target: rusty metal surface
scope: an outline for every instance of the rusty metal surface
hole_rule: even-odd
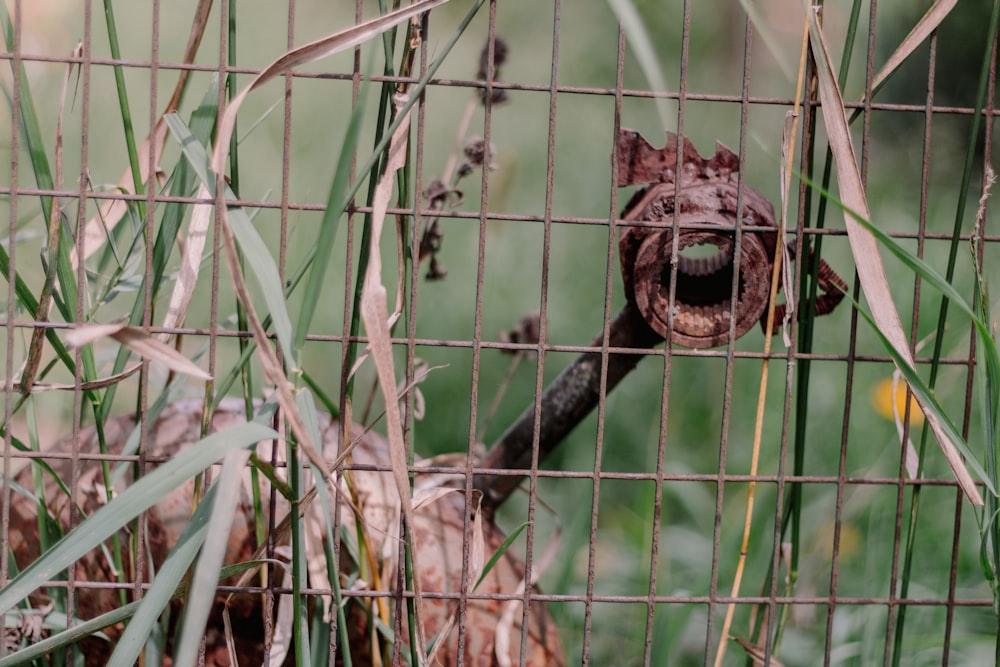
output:
[[[712,157],[703,159],[689,140],[668,132],[666,146],[657,150],[635,131],[622,129],[618,136],[619,186],[655,184],[636,193],[621,216],[626,223],[635,220],[659,222],[667,226],[663,229],[624,227],[620,237],[621,262],[626,294],[634,295],[635,303],[650,327],[678,344],[695,348],[717,347],[745,334],[759,321],[767,308],[776,240],[774,212],[771,203],[746,184],[742,189],[742,202],[738,188],[740,165],[737,155],[720,143]],[[713,246],[718,251],[709,257],[690,258],[680,253],[687,248],[702,245]],[[675,288],[671,288],[674,230],[678,230]],[[719,231],[691,230],[691,224],[719,227]],[[737,225],[738,210],[743,216]]]
[[[148,586],[150,573],[159,569],[189,523],[197,493],[194,479],[186,481],[145,513],[143,538],[126,562],[132,584],[119,581],[104,549],[95,549],[78,560],[73,585],[78,617],[83,621],[121,606],[121,591],[137,585],[141,591]],[[459,494],[449,494],[416,516],[414,541],[423,556],[418,570],[425,599],[423,621],[430,637],[444,628],[461,590],[465,502]],[[108,458],[93,456],[100,448],[97,430],[93,426],[54,444],[45,454],[55,476],[46,476],[40,493],[54,521],[68,529],[72,512],[82,510],[87,516],[105,505],[102,462]],[[509,551],[476,589],[481,596],[468,603],[461,648],[455,633],[437,656],[441,665],[482,664],[494,658],[494,628],[506,602],[517,598],[524,564]],[[207,665],[226,665],[228,660],[220,613],[228,591],[241,593],[228,602],[239,664],[262,664],[266,648],[259,635],[265,617],[260,598],[251,592],[281,593],[282,588],[260,588],[258,577],[247,586],[234,588],[235,578],[223,582],[207,635]],[[171,403],[149,427],[143,456],[147,473],[202,438],[202,402],[195,399]],[[388,466],[387,441],[376,433],[366,433],[353,449],[350,474],[360,502],[378,503],[395,495]],[[510,655],[516,661],[524,651],[526,665],[540,667],[565,666],[562,646],[552,618],[543,604],[536,602],[513,630],[526,641]],[[279,520],[291,510],[281,495],[256,518],[248,469],[226,551],[226,565],[255,559],[257,521]],[[6,528],[16,563],[30,563],[39,557],[38,508],[33,497],[17,495],[2,507],[10,516]],[[135,464],[140,457],[122,452],[137,425],[132,415],[110,419],[104,426],[104,438],[110,453]],[[363,609],[347,606],[351,622],[352,654],[362,665],[368,652],[368,615]],[[213,433],[245,421],[244,405],[239,399],[226,399],[215,412],[208,430]],[[95,637],[85,641],[87,664],[96,667],[105,664],[114,645]],[[323,414],[319,427],[331,458],[338,452],[339,424]],[[485,549],[494,554],[507,537],[491,522],[484,523]],[[55,581],[32,596],[35,606],[45,606],[54,590],[66,587],[66,582]],[[35,490],[34,470],[27,466],[15,480],[23,489]],[[76,496],[70,502],[57,482],[76,474]],[[365,512],[371,523],[392,515],[390,510]],[[118,483],[119,491],[134,481],[131,465]],[[340,561],[346,575],[359,565],[345,555]],[[263,443],[257,454],[268,461],[274,443]],[[119,624],[104,631],[114,641],[124,629]],[[122,529],[119,538],[128,545],[139,537]],[[345,588],[341,593],[348,599],[364,591]],[[271,571],[268,581],[280,580],[280,570]],[[76,452],[74,458],[57,458],[54,454]],[[271,549],[287,546],[287,539],[280,539]],[[387,518],[378,535],[394,521]],[[418,459],[417,469],[431,474]],[[272,491],[265,485],[261,493],[267,497]],[[521,622],[529,631],[520,633]]]
[[[635,130],[621,129],[617,141],[618,186],[650,185],[636,192],[621,214],[624,222],[662,223],[651,228],[625,225],[620,237],[621,264],[626,293],[652,328],[675,343],[693,348],[718,347],[744,335],[758,322],[765,325],[777,240],[773,205],[757,191],[739,181],[740,163],[737,154],[719,142],[713,156],[703,159],[689,139],[668,131],[665,147],[656,149]],[[822,294],[814,307],[816,316],[831,313],[840,302],[848,286],[822,258],[818,269]],[[710,256],[688,257],[681,252],[696,246],[713,246],[717,251]],[[786,311],[785,304],[777,304],[775,319],[779,325]],[[679,230],[676,252],[674,248],[674,230]],[[676,288],[671,285],[676,263]]]

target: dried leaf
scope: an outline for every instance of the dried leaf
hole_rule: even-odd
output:
[[[795,140],[797,114],[789,110],[785,117],[782,137],[780,179],[780,219],[782,229],[787,228],[787,215],[791,177],[789,166],[794,155],[794,149],[792,144]],[[795,285],[790,256],[787,246],[782,240],[782,279],[782,284],[785,290],[785,311],[781,322],[782,340],[786,348],[790,348],[792,344],[790,333],[790,326],[797,307],[797,302],[794,296]]]
[[[103,337],[110,337],[147,360],[158,362],[176,372],[183,373],[204,380],[212,380],[211,376],[172,347],[145,332],[143,329],[122,324],[98,324],[79,326],[66,335],[67,342],[74,347],[79,347]]]
[[[872,83],[872,90],[878,89],[913,52],[925,41],[957,4],[957,0],[937,0],[900,44],[875,76]]]
[[[878,329],[902,360],[911,370],[914,364],[891,293],[875,237],[856,220],[851,211],[866,220],[872,220],[864,188],[859,173],[842,98],[817,14],[814,10],[810,16],[810,44],[817,66],[821,107],[834,160],[842,199],[846,207],[844,218],[862,289],[871,307],[872,318]],[[982,506],[983,500],[955,445],[948,436],[934,412],[922,404],[925,415],[951,468],[964,492],[973,504]]]
[[[41,393],[47,391],[74,391],[78,389],[82,391],[92,391],[106,388],[122,381],[141,369],[142,364],[135,364],[119,373],[103,378],[79,384],[45,383],[36,382],[32,384],[31,393]]]
[[[471,543],[470,568],[467,581],[473,585],[481,579],[486,562],[485,554],[486,544],[483,514],[481,506],[482,497],[482,493],[477,493],[473,500],[477,501],[473,516],[473,521]]]
[[[65,337],[67,343],[72,347],[80,347],[116,333],[127,325],[118,322],[117,324],[95,324],[81,325],[69,331]]]
[[[764,648],[754,644],[747,640],[737,637],[731,637],[731,639],[741,646],[753,662],[754,667],[783,667],[782,663],[777,660],[773,654],[765,660],[766,652]]]
[[[212,219],[213,206],[209,204],[195,204],[192,213],[177,279],[175,283],[165,318],[162,326],[167,329],[182,326],[196,286],[200,268],[202,254],[207,241],[208,229]],[[211,194],[203,182],[196,193],[196,199],[211,199]],[[160,338],[168,339],[170,334],[163,333]]]
[[[413,419],[419,421],[423,419],[425,415],[426,405],[425,399],[419,388],[419,384],[423,382],[432,371],[445,367],[446,365],[435,366],[431,367],[427,361],[422,359],[416,359],[414,363],[413,381],[407,384],[401,380],[396,391],[400,401],[402,401],[406,394],[411,391],[413,392],[413,402],[412,415]],[[402,297],[397,295],[397,302],[402,304]]]
[[[291,648],[293,637],[293,621],[294,617],[293,598],[289,595],[279,595],[277,616],[274,625],[268,664],[279,665],[283,664]],[[287,569],[283,569],[279,586],[286,587],[291,587],[291,574]]]
[[[361,315],[369,340],[369,348],[375,365],[380,388],[384,398],[386,427],[392,473],[406,526],[412,531],[413,511],[408,471],[408,454],[402,431],[402,423],[397,394],[386,288],[381,281],[380,239],[389,202],[392,194],[396,173],[405,163],[409,124],[409,114],[398,126],[391,139],[385,170],[375,189],[372,207],[370,257],[364,282],[360,307]],[[415,639],[418,655],[424,656],[423,628],[419,620],[420,599],[419,590],[415,590],[416,602],[414,609],[417,615],[417,635]],[[397,95],[396,106],[400,110],[405,102],[405,95]],[[417,553],[413,551],[414,570],[418,570]],[[415,579],[413,588],[420,589]]]
[[[462,492],[462,489],[451,487],[443,487],[439,486],[437,487],[420,489],[414,492],[412,502],[414,511],[419,511],[434,503],[441,498],[450,494]]]
[[[287,72],[296,67],[314,62],[323,58],[356,46],[415,16],[445,3],[450,0],[421,0],[412,4],[306,44],[288,52],[270,64],[244,89],[229,104],[219,126],[212,163],[213,170],[217,173],[221,173],[223,169],[223,161],[227,151],[234,126],[237,112],[247,94],[266,82]]]

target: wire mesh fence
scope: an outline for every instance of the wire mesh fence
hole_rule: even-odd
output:
[[[680,664],[984,664],[997,652],[997,422],[1000,375],[989,292],[998,237],[990,227],[998,3],[855,3],[808,9],[797,3],[426,0],[414,3],[13,2],[3,7],[3,83],[9,107],[5,135],[4,354],[0,664]]]

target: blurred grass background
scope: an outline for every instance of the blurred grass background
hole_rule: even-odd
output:
[[[547,152],[550,92],[511,90],[508,102],[494,108],[490,133],[498,169],[489,175],[488,212],[538,216],[546,214],[546,169],[552,164],[551,216],[608,219],[612,214],[610,155],[614,138],[614,99],[607,95],[560,92],[556,101],[554,153]],[[709,482],[665,483],[661,526],[652,526],[654,483],[606,479],[601,482],[595,558],[594,594],[645,596],[649,589],[651,540],[658,539],[657,594],[704,596],[714,589],[711,566],[717,488]],[[728,374],[724,357],[673,357],[666,409],[666,472],[717,474],[723,440],[728,474],[744,474],[748,468],[760,362],[738,358],[732,366],[730,414],[722,414]],[[898,476],[900,448],[893,424],[873,409],[868,393],[893,370],[889,362],[857,361],[850,379],[845,360],[813,362],[806,474],[837,476],[843,438],[846,477]],[[613,315],[623,303],[615,241],[604,224],[553,223],[548,261],[547,343],[585,345],[602,329],[607,280],[613,282]],[[353,55],[342,55],[304,69],[316,75],[292,84],[289,201],[322,207],[351,110],[351,82],[322,76],[352,72]],[[510,357],[483,349],[478,385],[473,387],[473,352],[467,347],[418,346],[415,354],[438,369],[421,386],[427,414],[414,428],[415,451],[424,456],[470,447],[470,404],[474,398],[483,417],[507,371]],[[481,336],[491,341],[541,305],[544,227],[539,222],[487,221]],[[920,203],[922,113],[878,110],[872,116],[867,181],[875,224],[891,232],[916,232]],[[895,486],[847,485],[837,571],[839,596],[887,596],[891,586],[894,528],[900,512]],[[479,225],[475,219],[443,218],[445,281],[420,282],[415,311],[418,338],[468,341],[474,336]],[[664,380],[663,357],[648,358],[608,399],[601,468],[607,472],[655,471]],[[743,81],[745,14],[737,2],[717,0],[692,3],[686,85],[689,94],[740,95]],[[560,558],[541,579],[545,593],[586,593],[592,481],[542,479],[538,493],[553,509],[538,512],[537,554],[561,524]],[[615,85],[618,25],[605,0],[576,0],[561,9],[556,71],[559,85],[607,88]],[[96,187],[113,187],[127,163],[111,66],[93,65],[88,127],[81,127],[80,98],[66,117],[66,188],[80,172],[80,136],[88,134],[87,171]],[[281,84],[272,84],[249,99],[240,115],[240,140],[240,193],[243,199],[281,201],[283,122]],[[501,80],[549,87],[553,56],[553,7],[535,0],[506,0],[497,7],[497,32],[511,47]],[[986,2],[968,2],[943,24],[937,46],[936,103],[970,107],[985,38]],[[775,53],[758,37],[752,43],[748,93],[754,97],[790,98],[801,33],[801,5],[788,0],[760,5]],[[919,534],[912,596],[941,599],[948,591],[957,494],[952,487],[926,487]],[[935,113],[929,177],[927,232],[949,233],[970,117]],[[836,484],[805,485],[803,552],[796,595],[826,596],[830,587]],[[598,602],[594,607],[590,656],[593,664],[642,664],[646,605]],[[706,650],[706,604],[658,605],[651,651],[656,664],[702,664]],[[24,53],[64,58],[85,32],[82,2],[24,2]],[[875,664],[884,656],[887,609],[876,605],[839,605],[833,624],[833,664]],[[748,115],[744,173],[750,185],[776,203],[783,104],[751,104]],[[425,184],[443,171],[470,90],[431,86],[425,96],[422,179]],[[288,12],[284,3],[240,3],[237,51],[241,67],[260,68],[286,50]],[[672,91],[679,87],[684,7],[678,1],[635,0]],[[683,129],[703,154],[711,154],[716,139],[735,149],[741,144],[739,103],[693,100],[683,106]],[[827,612],[823,605],[796,606],[780,652],[785,664],[807,664],[823,652]],[[989,609],[958,607],[952,637],[952,664],[977,664],[991,652],[996,629]],[[915,606],[907,618],[906,664],[940,664],[946,609]],[[125,68],[138,135],[144,136],[177,81],[174,70],[160,68],[152,101],[149,67]],[[354,3],[300,0],[295,7],[293,44],[304,43],[354,21]],[[746,485],[730,482],[723,494],[718,591],[727,593],[737,559]],[[760,487],[745,595],[755,595],[766,576],[773,539],[774,484]],[[17,269],[37,287],[45,229],[36,197],[18,201]],[[150,60],[152,20],[148,3],[118,3],[115,8],[124,59]],[[883,2],[878,4],[874,67],[882,63],[924,9],[909,2]],[[926,289],[914,304],[912,275],[889,260],[890,280],[905,325],[918,307],[917,339],[935,327],[939,296]],[[778,470],[786,376],[785,361],[772,363],[761,473]],[[516,372],[484,437],[489,445],[533,401],[536,366],[529,361]],[[956,590],[960,597],[989,598],[978,562],[978,541],[973,514],[964,508]],[[53,136],[64,65],[33,61],[27,69],[46,136]],[[195,1],[179,0],[161,8],[158,61],[180,62]],[[878,97],[879,102],[922,104],[926,96],[928,48],[925,44]],[[598,423],[593,414],[567,439],[545,467],[592,472]],[[342,252],[329,273],[329,283],[311,333],[339,335],[343,329],[346,258]],[[488,27],[484,10],[438,75],[445,79],[473,80]],[[339,343],[309,343],[304,366],[332,397],[339,391]],[[852,329],[847,305],[818,322],[814,354],[844,356]],[[664,129],[651,98],[625,98],[620,122],[659,143]],[[582,602],[552,605],[572,662],[582,653],[585,611]],[[289,267],[314,243],[321,211],[292,211],[289,217]],[[965,402],[965,368],[947,365],[938,381],[938,396],[958,421]],[[434,12],[427,43],[431,53],[467,8],[458,0]],[[70,401],[52,393],[36,399],[53,419],[53,438],[71,423]],[[845,238],[826,239],[823,256],[850,281],[852,257]],[[846,99],[857,99],[864,87],[866,38],[857,39]],[[959,320],[945,333],[947,357],[967,355],[968,324]],[[217,8],[196,62],[218,65],[219,33]],[[260,232],[278,248],[280,211],[264,207],[254,218]],[[825,8],[826,31],[835,45],[851,8],[835,2]],[[204,279],[187,325],[209,326],[209,282]],[[212,73],[196,72],[180,114],[185,118],[209,86]],[[632,53],[627,48],[623,83],[629,90],[649,87]],[[928,240],[923,256],[943,273],[948,240]],[[524,497],[515,496],[499,519],[510,530],[524,520]],[[102,19],[95,13],[92,40],[94,58],[110,58]],[[857,356],[885,354],[869,330],[857,329]],[[547,382],[575,355],[551,351],[543,358]],[[220,338],[218,368],[228,369],[237,359],[236,341]],[[480,210],[478,180],[465,180],[463,212]],[[957,288],[971,295],[971,260],[962,250]],[[951,479],[935,448],[925,466],[927,477]],[[736,343],[737,351],[760,351],[763,337],[755,330]],[[220,281],[220,314],[232,313],[234,301],[226,278]],[[112,302],[98,312],[105,323],[127,312],[129,304]],[[380,51],[367,46],[362,52],[373,73],[381,70]],[[746,636],[750,605],[742,605],[735,627]],[[177,146],[168,140],[163,165],[177,162]],[[118,400],[129,411],[135,395],[123,387]],[[615,247],[615,268],[606,276],[609,242]],[[359,396],[366,395],[372,374],[362,371]],[[192,355],[203,343],[189,338],[184,349]],[[19,185],[35,187],[23,165]],[[3,144],[0,159],[10,162],[10,144]],[[470,132],[482,133],[481,110]],[[723,606],[712,610],[718,632]],[[366,18],[378,4],[365,2]],[[843,228],[833,215],[827,226]]]

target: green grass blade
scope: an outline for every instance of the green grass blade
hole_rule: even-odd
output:
[[[120,623],[136,616],[145,599],[126,604],[92,619],[75,624],[71,627],[0,659],[0,667],[13,667],[48,655],[59,648],[64,647],[96,634],[104,628]],[[254,562],[248,562],[226,567],[221,574],[222,579],[236,576],[251,568],[260,566]],[[182,586],[172,593],[171,599],[175,599],[186,593],[186,587]],[[150,588],[157,586],[155,580]]]
[[[991,56],[1000,19],[1000,0],[996,0],[993,5],[983,56],[977,93],[975,110],[973,114],[961,184],[959,188],[956,210],[949,249],[949,256],[945,276],[949,283],[953,278],[956,264],[962,224],[965,218],[965,206],[971,182],[971,176],[983,109],[985,104],[989,78]],[[949,306],[949,298],[946,294],[940,304],[937,330],[933,348],[930,380],[931,386],[935,384],[942,352],[943,341]]]
[[[847,211],[861,224],[873,234],[880,243],[902,262],[905,266],[941,292],[946,299],[953,303],[970,318],[977,331],[986,359],[987,368],[1000,368],[1000,355],[987,324],[977,314],[975,310],[957,291],[948,280],[928,264],[901,246],[891,237],[853,212]]]
[[[958,450],[966,458],[965,462],[974,473],[982,479],[990,493],[997,495],[996,487],[991,479],[968,446],[963,436],[944,410],[929,387],[882,333],[878,328],[873,318],[856,302],[852,301],[857,311],[870,326],[880,341],[892,357],[911,390],[921,401],[923,405],[927,406],[939,420],[943,430]]]
[[[250,453],[245,450],[234,449],[226,454],[220,475],[214,486],[217,490],[216,497],[213,503],[205,541],[191,583],[191,590],[185,605],[185,612],[180,642],[174,653],[174,664],[182,667],[195,664],[208,619],[216,598],[216,587],[228,547],[230,532],[240,499],[244,466]]]
[[[910,270],[941,292],[944,298],[953,303],[970,318],[978,333],[988,365],[1000,368],[1000,355],[987,324],[981,320],[976,311],[952,285],[949,280],[924,261],[903,247],[890,236],[859,214],[849,208],[833,195],[800,174],[802,179],[823,196],[853,218],[868,231],[887,249]]]
[[[651,90],[660,93],[654,100],[661,124],[665,129],[672,128],[676,129],[677,117],[676,104],[670,102],[661,95],[669,91],[667,81],[660,64],[661,58],[657,53],[646,27],[632,0],[607,0],[627,36],[628,41]],[[777,62],[784,67],[784,61],[778,58]]]
[[[486,563],[482,573],[475,583],[473,590],[477,589],[503,555],[509,548],[517,538],[528,526],[531,522],[524,522],[517,527],[503,542]]]
[[[279,436],[274,430],[255,423],[249,423],[235,426],[213,434],[184,450],[128,488],[106,505],[102,507],[33,563],[23,570],[0,591],[0,614],[5,612],[120,529],[124,525],[152,506],[168,493],[221,458],[229,451]]]
[[[219,485],[215,484],[207,491],[166,560],[159,569],[155,578],[142,600],[135,603],[134,615],[120,638],[107,667],[128,667],[135,664],[148,636],[152,631],[162,612],[173,598],[209,532],[209,522]]]
[[[144,186],[142,179],[132,119],[122,65],[116,64],[113,68],[119,104],[130,167],[133,180],[134,192],[139,195],[144,194]],[[112,0],[104,0],[105,20],[108,33],[108,40],[112,58],[117,62],[121,59],[119,42],[112,4]],[[139,209],[141,217],[145,217],[145,203],[137,200],[136,203]]]
[[[13,72],[19,82],[20,105],[18,110],[21,128],[25,141],[38,188],[44,190],[54,190],[55,186],[51,168],[45,149],[37,114],[26,71],[21,63],[19,72]],[[2,25],[6,49],[9,53],[14,51],[14,28],[5,2],[0,8],[0,21]],[[52,198],[48,196],[39,196],[44,220],[51,220]],[[12,71],[16,63],[11,60]]]
[[[945,299],[953,303],[969,316],[981,341],[986,365],[1000,369],[1000,354],[987,326],[978,316],[976,312],[957,291],[948,280],[929,265],[898,244],[895,240],[821,187],[799,173],[801,179],[859,223],[907,267],[926,282],[940,291]],[[941,423],[944,432],[966,459],[966,463],[984,482],[991,493],[997,496],[997,487],[970,450],[965,440],[934,397],[932,388],[919,377],[911,366],[895,350],[887,348],[915,395],[922,400],[927,399],[927,404]],[[880,342],[891,347],[888,340],[875,328],[873,319],[848,295],[844,296],[855,305],[858,312],[873,326]]]

